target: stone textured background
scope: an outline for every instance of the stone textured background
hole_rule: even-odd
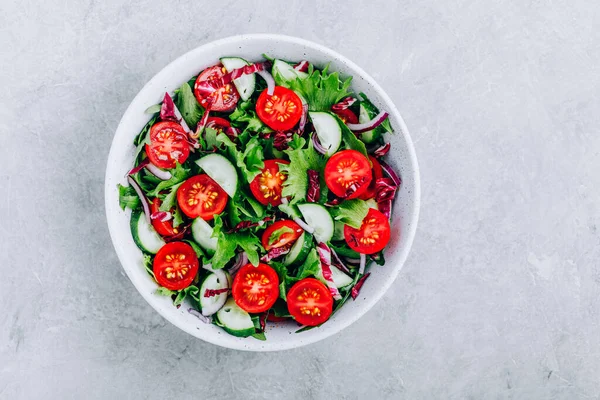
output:
[[[586,0],[477,1],[465,0],[343,1],[189,1],[3,0],[0,5],[0,312],[0,399],[245,398],[340,399],[571,399],[600,398],[600,134],[600,4]],[[405,118],[416,146],[422,173],[423,205],[418,233],[409,259],[392,289],[376,307],[348,330],[315,345],[282,353],[256,354],[231,351],[198,341],[167,323],[147,305],[124,275],[109,240],[103,205],[103,176],[111,138],[126,107],[146,81],[178,55],[213,39],[249,32],[273,32],[299,36],[329,46],[356,61],[385,87]]]

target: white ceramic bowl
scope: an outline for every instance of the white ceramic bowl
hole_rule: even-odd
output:
[[[294,348],[319,341],[340,331],[356,321],[372,307],[390,287],[406,260],[416,231],[420,201],[419,171],[415,152],[407,129],[398,111],[386,93],[368,74],[352,62],[334,51],[320,45],[302,39],[280,35],[254,34],[230,37],[203,45],[183,55],[168,65],[148,82],[138,94],[127,109],[116,131],[108,159],[105,182],[105,207],[111,237],[118,256],[130,280],[148,303],[166,319],[184,331],[207,342],[234,349],[257,351],[270,351]],[[222,56],[239,56],[252,61],[260,60],[263,53],[287,60],[308,60],[319,67],[331,62],[331,71],[338,71],[344,76],[353,76],[353,92],[364,92],[379,108],[389,112],[392,125],[397,134],[387,136],[392,146],[387,160],[400,174],[403,182],[393,206],[392,237],[385,254],[386,262],[385,266],[374,266],[370,277],[363,287],[357,300],[348,302],[328,321],[321,327],[296,334],[297,325],[291,322],[269,326],[266,333],[268,341],[260,341],[253,338],[238,338],[230,335],[214,325],[204,324],[187,312],[187,307],[176,308],[169,297],[155,295],[156,284],[145,271],[142,262],[142,254],[133,241],[129,226],[130,210],[123,211],[119,208],[117,184],[125,181],[124,175],[133,165],[134,149],[131,142],[150,118],[143,110],[160,102],[165,91],[171,92],[205,68],[215,64]]]

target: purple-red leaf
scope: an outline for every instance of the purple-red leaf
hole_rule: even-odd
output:
[[[308,180],[307,201],[312,202],[318,202],[320,198],[320,188],[319,175],[318,171],[312,170],[309,169],[307,172]]]
[[[361,277],[353,287],[352,286],[351,292],[351,296],[354,300],[357,298],[362,287],[367,278],[370,276],[370,272]]]

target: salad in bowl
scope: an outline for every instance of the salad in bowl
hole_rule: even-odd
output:
[[[387,110],[360,90],[354,90],[353,75],[341,74],[322,60],[290,58],[288,54],[267,53],[250,56],[245,52],[244,57],[234,54],[201,66],[174,90],[163,90],[160,102],[146,109],[146,124],[133,138],[128,165],[123,168],[117,189],[108,193],[125,213],[139,262],[125,268],[140,291],[162,315],[177,313],[179,318],[196,320],[196,331],[207,330],[236,339],[269,341],[272,332],[276,341],[281,341],[280,330],[304,335],[336,323],[334,316],[357,303],[373,301],[373,296],[361,295],[377,275],[389,282],[390,271],[385,256],[397,259],[398,244],[404,236],[398,218],[404,211],[395,199],[404,186],[394,160],[388,162],[396,136]],[[143,292],[135,281],[145,275]],[[110,227],[118,254],[121,245]],[[410,242],[415,231],[409,226]],[[411,189],[419,182],[408,182]]]

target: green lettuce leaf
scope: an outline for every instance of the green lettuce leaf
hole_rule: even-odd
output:
[[[221,269],[236,255],[236,251],[239,247],[247,253],[249,261],[254,265],[258,265],[259,261],[258,249],[260,248],[260,242],[256,236],[249,232],[226,233],[222,231],[223,221],[218,214],[215,218],[215,224],[212,236],[218,238],[218,244],[217,249],[210,261],[213,269]]]
[[[223,144],[227,147],[228,153],[230,157],[246,179],[249,184],[262,170],[264,168],[263,153],[263,149],[257,136],[253,137],[246,145],[244,152],[238,150],[235,143],[232,142],[227,135],[221,134],[216,136],[216,141]]]
[[[330,211],[334,218],[334,219],[357,229],[361,227],[362,223],[370,208],[374,208],[371,202],[358,199],[344,201],[337,206],[331,208]]]
[[[360,95],[362,99],[360,103],[363,105],[371,117],[371,118],[380,113],[378,108],[371,102],[365,94],[361,92]],[[390,133],[394,132],[392,128],[390,123],[389,118],[386,118],[377,129],[381,129],[383,131]]]
[[[336,119],[342,131],[342,139],[346,148],[349,149],[355,150],[360,152],[368,158],[368,155],[365,144],[359,139],[357,137],[346,125],[337,115],[332,114]]]
[[[240,102],[234,111],[229,117],[235,127],[242,128],[249,131],[263,133],[272,132],[272,130],[263,123],[257,116],[254,110],[255,106],[252,101],[246,101],[244,102]]]
[[[312,169],[318,171],[324,170],[325,161],[323,157],[315,150],[311,140],[307,147],[305,149],[301,147],[295,149],[291,148],[285,151],[291,161],[288,165],[280,164],[280,171],[287,173],[287,178],[283,185],[282,196],[291,198],[290,205],[305,199],[307,194],[308,182],[307,170]],[[326,188],[324,182],[321,182],[321,188]]]
[[[140,200],[134,188],[130,186],[124,186],[118,183],[119,197],[119,204],[122,209],[129,208],[132,210],[134,210],[141,206]]]
[[[297,79],[289,82],[290,88],[302,95],[308,103],[310,111],[329,111],[333,105],[351,94],[349,90],[352,78],[350,77],[342,82],[338,72],[328,73],[329,64],[321,71],[313,68],[312,63],[308,70],[309,75],[306,79]]]
[[[156,187],[156,188],[148,193],[146,194],[150,197],[157,197],[160,192],[170,188],[184,181],[190,177],[190,170],[183,167],[181,164],[177,163],[176,168],[169,170],[172,175],[170,179],[165,181],[161,181]]]
[[[193,130],[194,130],[201,118],[205,110],[198,104],[197,100],[192,91],[190,86],[186,81],[179,89],[176,96],[175,103],[187,125]]]

